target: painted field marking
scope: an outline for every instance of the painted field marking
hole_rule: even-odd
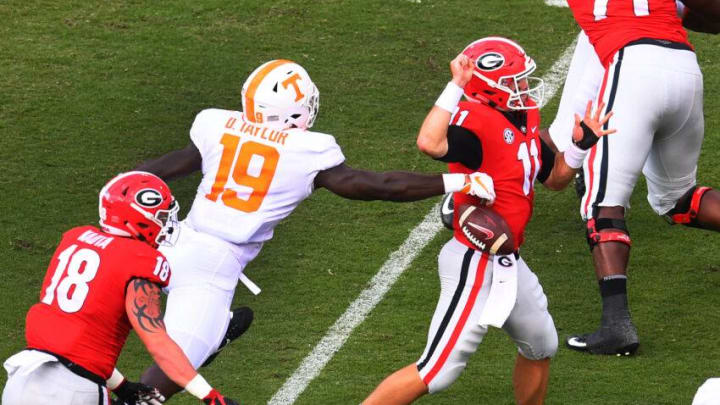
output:
[[[363,322],[372,309],[381,301],[399,277],[409,266],[415,258],[443,227],[440,221],[439,204],[436,204],[424,218],[411,232],[403,244],[393,252],[370,282],[370,286],[366,288],[329,329],[326,334],[283,385],[266,404],[271,405],[292,405],[313,379],[317,377],[325,366],[345,342],[354,329]],[[563,52],[561,56],[553,65],[543,78],[545,82],[545,104],[552,99],[563,82],[569,66],[577,40],[577,37]]]
[[[545,4],[549,6],[560,7],[568,7],[568,4],[566,0],[544,0]]]

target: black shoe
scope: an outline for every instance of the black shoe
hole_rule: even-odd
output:
[[[577,198],[582,199],[585,193],[586,189],[586,187],[584,177],[584,172],[582,166],[577,172],[575,176],[574,182],[574,186],[577,197]]]
[[[225,335],[221,343],[218,348],[201,366],[202,367],[209,365],[226,345],[238,338],[248,330],[253,320],[253,311],[248,307],[241,307],[233,310],[233,315],[230,321]]]
[[[566,342],[566,346],[573,350],[597,354],[624,356],[631,356],[635,354],[639,346],[639,343],[636,328],[629,320],[620,324],[616,324],[612,326],[603,326],[594,333],[579,335],[574,335],[567,338]]]

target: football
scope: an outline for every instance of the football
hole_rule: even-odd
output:
[[[514,241],[513,236],[507,223],[499,214],[489,207],[464,204],[458,207],[459,223],[461,230],[468,240],[479,250],[493,254],[497,253],[503,255],[512,253],[514,250]]]

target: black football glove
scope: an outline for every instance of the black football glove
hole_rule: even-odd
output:
[[[598,141],[600,139],[589,126],[586,125],[584,121],[580,121],[580,125],[583,131],[583,137],[578,141],[573,140],[573,143],[578,147],[583,150],[588,150],[594,146]]]
[[[137,382],[132,382],[125,379],[119,386],[112,391],[118,398],[118,401],[114,401],[115,404],[132,405],[160,405],[164,402],[165,398],[156,388]]]
[[[209,405],[239,405],[239,403],[229,398],[224,397],[224,396],[214,389],[212,389],[208,395],[202,400],[204,404]]]

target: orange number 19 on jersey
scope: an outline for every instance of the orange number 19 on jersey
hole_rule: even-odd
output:
[[[223,151],[215,180],[210,193],[205,195],[209,200],[216,201],[221,196],[223,203],[227,206],[245,212],[254,212],[259,208],[269,188],[275,173],[279,158],[279,152],[274,147],[252,141],[244,142],[237,152],[241,137],[225,133],[220,142],[223,146]],[[225,187],[232,168],[232,179],[237,185],[251,188],[252,192],[247,200],[239,198],[234,190]],[[253,176],[249,172],[249,166],[254,156],[259,156],[263,161],[259,174]]]

